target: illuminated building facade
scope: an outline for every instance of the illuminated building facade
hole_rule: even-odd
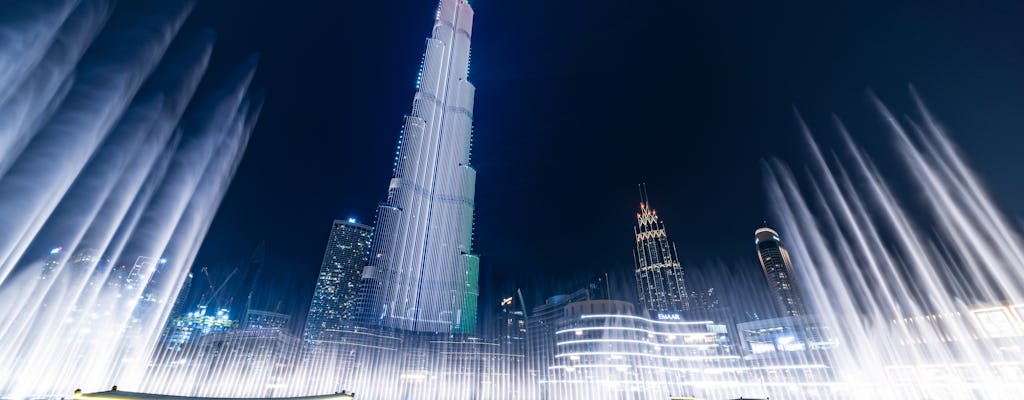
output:
[[[562,294],[549,297],[544,303],[533,308],[527,319],[527,346],[528,362],[527,371],[528,379],[534,382],[540,382],[548,379],[549,367],[557,351],[555,332],[559,329],[559,325],[565,317],[565,307],[575,302],[591,300],[591,291],[586,288],[582,288],[570,294]],[[532,397],[538,397],[535,393]]]
[[[230,319],[230,310],[223,308],[218,310],[214,313],[208,313],[208,306],[200,305],[197,310],[173,319],[171,323],[170,334],[166,344],[166,349],[178,349],[187,344],[195,343],[203,336],[208,334],[227,331],[238,327],[236,321]]]
[[[360,292],[361,271],[367,264],[373,228],[359,223],[354,219],[334,221],[321,267],[303,334],[305,340],[313,342],[325,339],[324,334],[341,329],[355,321]]]
[[[468,80],[473,11],[466,0],[440,0],[431,37],[427,39],[411,113],[407,116],[396,150],[393,177],[389,183],[387,201],[378,208],[375,235],[369,264],[363,276],[368,298],[367,322],[373,325],[415,332],[466,333],[476,331],[479,259],[472,252],[472,243],[476,171],[470,164],[474,87]]]
[[[799,356],[803,358],[824,358],[820,355],[813,356],[814,352],[831,349],[837,344],[830,329],[822,325],[812,316],[802,315],[758,320],[737,324],[741,345],[745,359],[752,360],[783,358],[797,354],[804,354]]]
[[[649,312],[683,312],[689,309],[683,269],[678,258],[675,244],[669,240],[664,223],[649,205],[645,194],[640,204],[640,211],[637,215],[637,224],[634,228],[636,241],[634,255],[636,267],[635,273],[638,287],[639,300],[642,307]]]
[[[767,227],[755,230],[755,241],[757,254],[777,309],[781,316],[794,316],[806,314],[806,309],[797,285],[791,260],[788,252],[783,245],[777,231]]]
[[[545,397],[550,399],[571,398],[663,398],[682,395],[707,394],[702,387],[710,382],[738,382],[743,379],[745,370],[728,337],[727,326],[708,321],[683,321],[680,312],[656,312],[656,320],[637,316],[632,303],[612,300],[573,302],[565,307],[565,315],[555,333],[556,351],[546,379],[540,382]]]

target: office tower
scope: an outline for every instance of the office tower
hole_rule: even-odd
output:
[[[334,221],[315,289],[304,332],[304,339],[308,341],[324,341],[326,333],[337,330],[355,321],[357,303],[360,290],[360,273],[367,264],[367,259],[373,228],[359,223],[354,219]]]
[[[475,332],[476,328],[479,260],[472,252],[473,215],[476,172],[470,164],[474,86],[467,81],[473,11],[466,0],[440,0],[431,37],[427,39],[411,113],[407,116],[397,147],[393,173],[388,189],[387,201],[378,208],[375,236],[369,264],[363,274],[368,298],[367,322],[378,326],[414,332],[449,333]]]
[[[758,257],[774,300],[778,312],[783,316],[794,316],[806,314],[803,302],[795,280],[792,264],[788,253],[781,241],[778,232],[767,227],[755,230],[755,241]]]
[[[660,220],[655,210],[650,207],[644,189],[641,193],[640,211],[637,215],[637,224],[634,228],[636,243],[634,254],[636,268],[635,272],[640,303],[648,312],[682,312],[688,310],[688,301],[682,266],[679,261],[675,245],[667,236],[664,222]]]

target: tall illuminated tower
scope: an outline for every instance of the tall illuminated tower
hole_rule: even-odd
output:
[[[688,311],[688,302],[683,270],[678,258],[675,244],[668,239],[664,223],[650,206],[644,189],[641,193],[640,211],[637,215],[637,224],[634,228],[636,243],[634,254],[636,268],[635,272],[641,306],[652,313],[663,312],[681,312]]]
[[[758,258],[760,262],[778,311],[784,316],[793,316],[807,314],[794,277],[792,264],[788,252],[782,244],[777,231],[767,227],[755,230],[755,241]]]
[[[418,332],[473,332],[476,328],[479,260],[472,252],[473,215],[476,172],[470,165],[474,87],[468,80],[473,11],[466,0],[440,0],[431,37],[427,39],[411,113],[405,117],[405,124],[397,147],[394,168],[386,202],[378,208],[376,230],[369,263],[363,275],[369,309],[365,310],[367,322],[380,326]]]
[[[333,339],[333,335],[342,328],[355,322],[360,290],[361,272],[367,264],[372,232],[372,227],[358,223],[355,219],[334,220],[328,241],[303,334],[305,340],[309,342],[329,341]]]

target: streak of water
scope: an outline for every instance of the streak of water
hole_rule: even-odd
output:
[[[897,187],[900,177],[882,171],[852,139],[841,122],[835,121],[843,139],[843,150],[830,153],[814,142],[808,127],[800,124],[812,149],[813,160],[806,179],[799,179],[779,162],[768,165],[768,188],[789,241],[797,272],[818,320],[831,328],[840,345],[832,351],[837,380],[856,390],[857,396],[909,397],[1007,398],[1024,388],[1020,359],[1024,359],[1024,338],[1020,333],[1023,308],[1015,307],[1024,301],[1024,248],[1019,235],[998,210],[947,135],[923,105],[919,105],[920,120],[898,119],[878,99],[873,99],[893,140],[911,187]]]
[[[0,218],[0,304],[0,396],[67,395],[70,385],[99,390],[113,382],[140,383],[160,330],[248,141],[262,101],[247,94],[255,63],[247,63],[217,92],[199,101],[192,100],[206,69],[212,47],[212,35],[204,35],[185,50],[167,53],[191,7],[171,6],[141,18],[118,20],[109,2],[100,0],[67,1],[57,0],[3,5],[0,52]]]

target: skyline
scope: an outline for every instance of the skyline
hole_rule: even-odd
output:
[[[886,148],[889,140],[862,93],[871,87],[898,109],[910,109],[906,86],[913,83],[962,144],[968,157],[1010,215],[1023,215],[1024,193],[998,168],[1024,148],[1021,137],[1001,137],[1021,129],[1012,105],[1024,103],[1021,78],[1009,72],[1022,64],[1019,51],[1004,39],[1021,28],[1007,24],[1022,11],[1004,6],[999,12],[970,12],[976,18],[965,22],[956,18],[965,9],[873,4],[837,11],[814,5],[783,10],[721,6],[682,7],[656,4],[625,19],[647,43],[632,45],[631,57],[645,61],[654,84],[603,79],[610,72],[630,70],[628,62],[607,58],[597,43],[630,43],[632,36],[620,38],[600,29],[615,17],[611,3],[553,4],[530,25],[523,22],[530,15],[512,5],[485,2],[474,4],[480,21],[473,61],[474,81],[480,88],[475,164],[479,172],[476,248],[481,255],[481,307],[520,286],[530,304],[566,288],[540,289],[540,281],[605,272],[630,274],[630,232],[636,183],[647,182],[663,216],[672,221],[689,276],[707,275],[720,263],[758,280],[762,274],[749,244],[750,232],[771,216],[762,188],[760,162],[773,155],[798,166],[804,154],[792,108],[796,107],[825,140],[835,139],[829,119],[832,111],[847,119],[856,138],[871,147]],[[268,240],[268,265],[287,283],[282,291],[309,297],[331,219],[354,216],[369,223],[389,172],[388,160],[414,88],[415,69],[429,25],[421,18],[434,4],[409,5],[394,13],[392,3],[353,6],[352,15],[374,15],[374,23],[326,24],[342,16],[335,10],[281,10],[272,5],[243,10],[230,24],[223,18],[238,9],[236,4],[198,5],[185,30],[211,27],[218,31],[220,51],[263,51],[256,83],[269,91],[269,102],[239,173],[196,261],[212,270],[244,258],[260,240]],[[602,250],[575,258],[546,247],[529,234],[545,223],[577,225],[580,234],[565,238],[570,245]],[[674,152],[646,157],[648,165],[636,165],[632,130],[642,132]],[[675,28],[639,25],[646,18],[665,21],[660,15],[683,15],[694,25]],[[930,42],[931,34],[985,46],[948,49]],[[592,101],[602,91],[612,99],[652,99],[634,106]],[[300,108],[288,105],[292,98],[312,94],[315,101]],[[281,22],[261,32],[252,31],[272,15]],[[374,35],[374,44],[351,39],[357,30]],[[934,18],[908,25],[911,17],[925,10]],[[878,27],[879,34],[859,42],[865,26]],[[810,29],[821,34],[819,40],[792,36]],[[367,57],[365,65],[341,58],[342,53]],[[748,35],[771,26],[778,29],[759,39]],[[525,156],[533,162],[520,168],[507,167]],[[547,65],[525,55],[535,53],[552,59]],[[295,53],[284,50],[281,43],[301,43]],[[735,24],[713,25],[736,12]],[[841,15],[846,22],[832,26],[823,22]],[[300,55],[313,64],[290,61],[288,55]],[[367,83],[337,79],[342,75],[356,76]],[[735,47],[729,51],[715,50],[715,42]],[[301,19],[308,27],[300,29],[287,22]],[[368,93],[359,105],[346,99]],[[591,151],[571,153],[582,142]],[[533,110],[539,117],[515,118]],[[949,61],[934,65],[935,56]],[[508,192],[512,186],[530,190]]]
[[[935,107],[928,91],[1010,89],[1024,78],[992,67],[1024,63],[1024,50],[1004,38],[1011,28],[1024,33],[1011,12],[946,15],[948,8],[757,5],[658,3],[628,10],[619,2],[533,6],[494,2],[489,20],[466,0],[438,0],[414,20],[434,19],[416,53],[422,56],[397,134],[378,133],[409,47],[387,42],[385,35],[409,34],[418,24],[388,25],[409,10],[367,5],[275,9],[275,4],[188,3],[118,7],[107,0],[10,3],[0,33],[0,105],[11,134],[0,138],[0,219],[10,227],[0,240],[0,300],[13,305],[0,315],[0,397],[59,398],[73,384],[75,398],[150,397],[142,393],[225,398],[299,396],[332,393],[343,398],[587,398],[855,398],[1004,397],[1024,390],[1024,211],[1003,204],[1021,189],[1012,157],[968,147],[986,143],[986,127],[1000,126],[999,151],[1014,150],[1017,114],[962,127],[973,116],[1001,112],[975,95],[942,96]],[[818,113],[825,107],[851,103],[842,94],[876,69],[902,90],[867,90],[859,112]],[[223,35],[192,28],[217,19],[211,10],[229,11],[234,28]],[[239,57],[230,37],[244,31],[244,43],[268,48],[262,56]],[[327,212],[333,224],[326,243],[306,236]],[[375,200],[374,220],[335,209]],[[889,79],[945,75],[939,84],[901,85]],[[305,253],[322,254],[316,278],[306,277]],[[783,97],[812,98],[811,105],[778,110]],[[374,172],[381,160],[392,162],[390,180]],[[392,148],[383,158],[372,150],[386,136]],[[619,202],[635,204],[640,203],[620,222]],[[634,195],[620,200],[618,187],[629,183]],[[619,260],[624,247],[634,256],[631,265]],[[934,50],[956,58],[938,63]]]

